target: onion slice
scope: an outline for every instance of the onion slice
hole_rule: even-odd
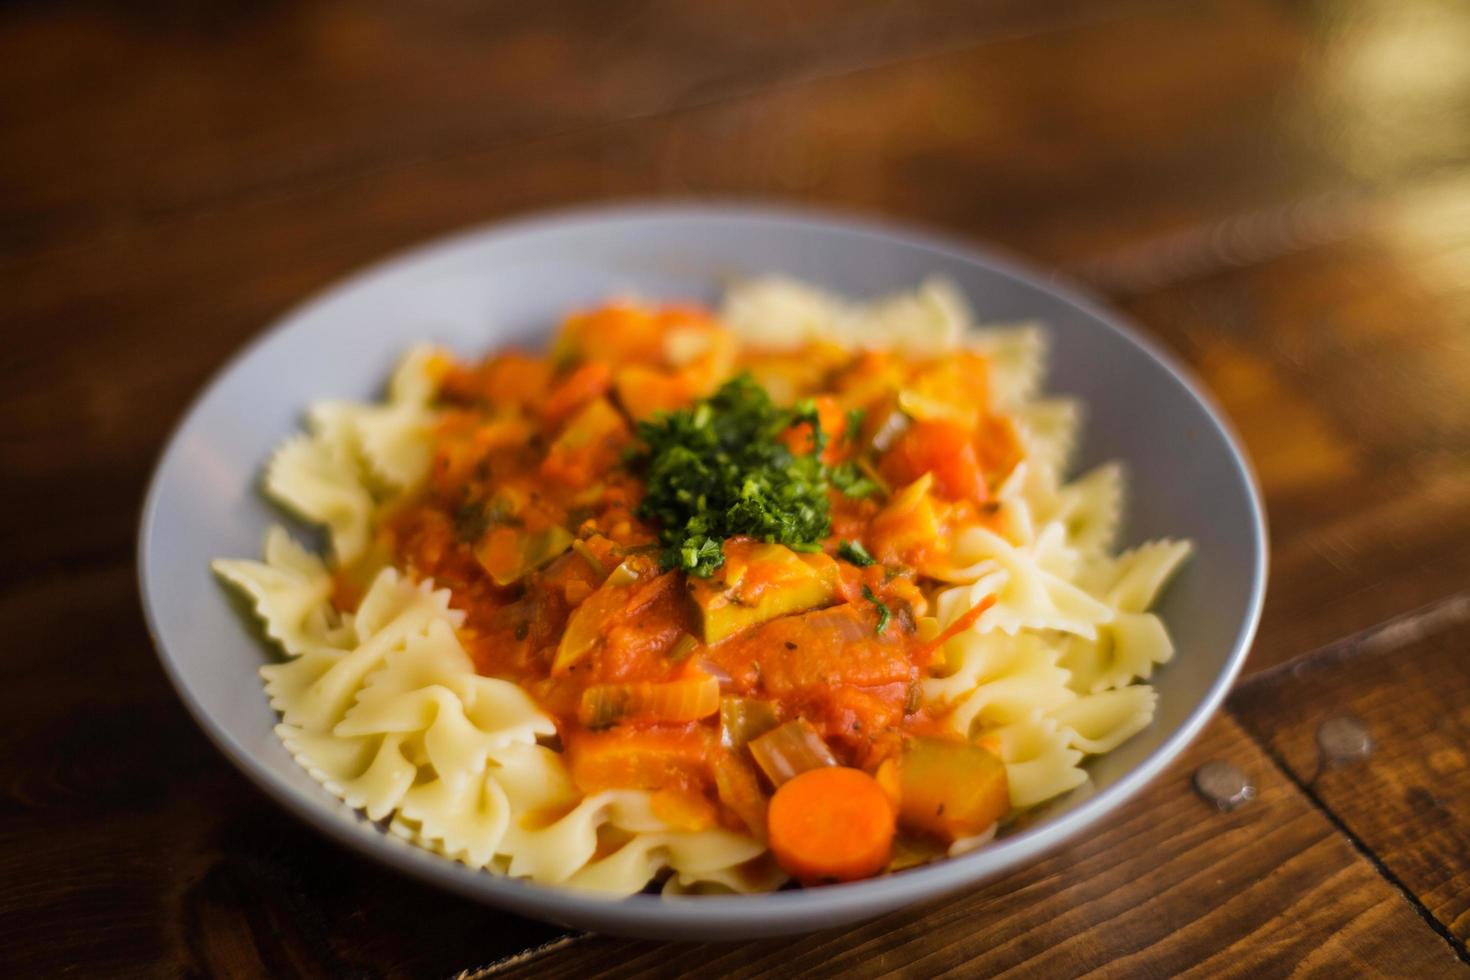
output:
[[[812,725],[804,719],[797,719],[780,726],[748,743],[752,757],[774,786],[779,786],[802,772],[826,766],[836,766],[838,762],[825,741]]]
[[[724,697],[720,701],[721,741],[726,748],[737,749],[772,730],[778,723],[776,705],[771,702],[748,698]]]
[[[692,722],[716,713],[720,705],[718,682],[713,677],[704,677],[662,683],[640,682],[635,683],[594,685],[583,692],[578,713],[579,721],[589,729],[602,729],[627,721],[674,722]]]

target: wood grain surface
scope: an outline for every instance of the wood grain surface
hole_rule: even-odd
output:
[[[223,2],[95,0],[0,7],[0,488],[0,620],[10,645],[1,665],[0,972],[7,975],[444,976],[460,972],[930,975],[1453,975],[1467,972],[1467,629],[1456,617],[1470,592],[1470,47],[1470,10],[1449,0],[1285,0],[722,3]],[[887,215],[997,244],[1092,286],[1195,369],[1230,415],[1254,457],[1272,523],[1272,588],[1245,684],[1189,755],[1096,834],[983,889],[838,933],[712,949],[579,937],[437,894],[342,852],[283,814],[230,769],[193,727],[157,667],[137,606],[131,548],[144,482],[170,427],[208,376],[267,322],[355,267],[439,233],[542,208],[611,198],[759,197]],[[1212,811],[1188,787],[1191,768],[1213,757],[1235,762],[1259,781],[1261,798],[1228,815]],[[1365,719],[1378,748],[1354,766],[1315,770],[1316,726],[1346,711]]]
[[[1232,697],[1231,706],[1296,784],[1313,797],[1433,918],[1437,926],[1463,945],[1470,937],[1470,595],[1461,595],[1390,623],[1326,650],[1288,670],[1254,679]],[[1319,745],[1321,725],[1332,719],[1349,719],[1363,726],[1373,749],[1367,759],[1344,759]]]

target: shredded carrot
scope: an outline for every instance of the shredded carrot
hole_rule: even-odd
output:
[[[926,658],[942,648],[949,640],[975,625],[982,614],[995,604],[996,596],[992,594],[983,599],[956,620],[933,639],[915,651],[915,658]]]
[[[861,770],[843,767],[826,767],[809,770],[782,784],[773,797],[768,814],[769,846],[783,869],[805,883],[854,880],[872,876],[883,868],[890,857],[895,829],[895,814],[888,796],[874,778]]]

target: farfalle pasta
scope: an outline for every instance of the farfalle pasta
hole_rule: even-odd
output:
[[[1150,723],[1158,696],[1146,682],[1175,652],[1153,604],[1191,551],[1187,542],[1155,541],[1116,554],[1124,503],[1124,470],[1112,463],[1067,480],[1081,412],[1075,401],[1041,396],[1046,334],[1037,326],[973,328],[962,296],[944,281],[862,305],[791,280],[768,278],[732,290],[721,311],[620,301],[568,318],[549,354],[504,351],[467,363],[427,346],[407,353],[380,404],[320,402],[265,465],[264,489],[273,502],[324,533],[328,553],[319,556],[274,526],[260,560],[217,560],[214,571],[248,600],[283,659],[260,670],[283,745],[326,789],[394,834],[477,869],[618,896],[658,886],[671,895],[753,891],[866,877],[981,846],[1016,815],[1086,783],[1085,757],[1110,751]]]

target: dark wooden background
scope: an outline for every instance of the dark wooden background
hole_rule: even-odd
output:
[[[1470,156],[1470,6],[1459,0],[1110,0],[615,2],[101,0],[0,6],[0,543],[0,971],[9,975],[399,976],[589,974],[878,974],[1451,976],[1470,973]],[[644,195],[746,195],[892,214],[999,244],[1090,283],[1196,368],[1239,426],[1258,466],[1272,521],[1272,580],[1263,626],[1238,691],[1185,758],[1092,836],[966,896],[828,934],[731,946],[674,946],[574,935],[435,893],[340,851],[287,817],[238,776],[195,730],[158,670],[136,601],[132,537],[144,481],[170,426],[208,375],[262,326],[323,285],[384,253],[469,224],[565,203]],[[1256,801],[1219,813],[1190,789],[1193,769],[1213,758],[1234,763],[1258,784]],[[1365,722],[1378,747],[1365,761],[1327,766],[1316,744],[1319,723],[1347,713]]]

